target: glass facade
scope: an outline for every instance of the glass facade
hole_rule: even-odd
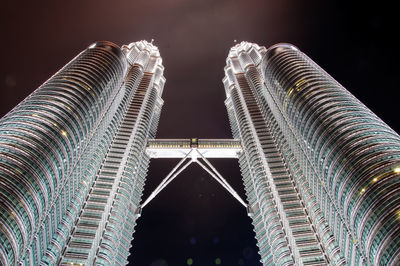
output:
[[[162,63],[157,47],[143,41],[121,47],[109,42],[98,42],[86,49],[0,120],[0,265],[94,265],[126,265],[135,218],[134,214],[141,198],[145,176],[149,159],[144,152],[147,138],[154,138],[163,101],[161,95],[165,81]]]
[[[163,102],[161,96],[165,82],[161,57],[157,48],[144,40],[119,47],[111,42],[97,42],[81,53],[0,120],[0,265],[126,265],[137,217],[141,210],[141,197],[151,153],[145,152],[152,148],[185,149],[209,149],[209,157],[212,150],[235,149],[234,153],[214,153],[217,158],[238,158],[248,201],[247,209],[252,218],[263,265],[400,265],[400,137],[359,101],[297,48],[289,44],[280,44],[267,48],[246,42],[235,45],[229,52],[223,81],[227,97],[226,104],[234,140],[174,139],[154,140]]]
[[[263,265],[326,265],[397,265],[400,261],[400,185],[400,137],[359,101],[297,48],[289,44],[279,44],[266,49],[255,44],[243,42],[230,50],[223,80],[227,97],[226,104],[234,137],[243,140],[244,152],[239,160],[250,205],[254,212],[253,220]]]

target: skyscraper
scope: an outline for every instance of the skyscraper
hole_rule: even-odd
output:
[[[54,265],[58,264],[65,265],[124,265],[129,254],[130,243],[136,218],[135,211],[140,201],[149,159],[144,150],[148,138],[154,138],[162,104],[161,95],[164,83],[162,60],[156,47],[144,40],[120,48],[111,42],[97,42],[81,53],[0,120],[0,265]]]
[[[252,218],[263,265],[395,265],[400,263],[400,137],[353,96],[298,49],[290,44],[278,44],[267,49],[248,42],[237,44],[229,52],[223,81],[227,97],[226,103],[234,140],[154,139],[163,101],[161,97],[165,81],[161,57],[157,48],[151,43],[141,41],[119,47],[111,42],[97,42],[81,53],[0,120],[0,265],[125,265],[135,224],[143,207],[173,180],[179,173],[193,162],[197,163],[245,207]],[[146,201],[140,202],[149,158],[182,158]],[[247,196],[246,204],[206,158],[238,158]]]
[[[400,137],[374,114],[297,48],[288,44],[279,44],[266,49],[255,44],[243,42],[230,49],[223,81],[227,95],[226,104],[234,137],[242,140],[243,151],[239,159],[249,205],[253,213],[253,222],[263,265],[399,265],[400,258]]]

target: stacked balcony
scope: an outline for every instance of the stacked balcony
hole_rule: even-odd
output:
[[[315,266],[322,265],[327,265],[327,261],[317,236],[311,222],[305,207],[301,199],[297,189],[284,162],[268,127],[252,92],[247,82],[242,76],[238,76],[238,80],[244,100],[245,100],[249,114],[266,160],[273,182],[271,188],[276,190],[279,200],[276,204],[281,214],[281,222],[286,229],[286,233],[290,235],[289,240],[295,261],[299,261],[303,265],[311,265]]]

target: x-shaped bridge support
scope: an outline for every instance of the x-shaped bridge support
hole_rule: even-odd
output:
[[[140,217],[142,209],[153,199],[171,182],[185,169],[192,163],[197,163],[231,194],[241,204],[246,208],[249,216],[251,216],[251,210],[245,202],[229,184],[216,169],[205,156],[200,152],[197,144],[190,147],[185,147],[185,153],[187,153],[183,157],[178,163],[169,173],[156,188],[137,210],[136,216]],[[231,156],[228,158],[232,158]]]

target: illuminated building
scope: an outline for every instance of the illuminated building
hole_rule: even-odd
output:
[[[226,103],[234,140],[202,139],[154,139],[163,101],[161,97],[165,81],[161,57],[157,48],[145,40],[121,48],[110,42],[97,42],[81,53],[0,120],[0,265],[126,265],[134,227],[142,209],[185,168],[195,161],[245,207],[252,218],[263,265],[400,265],[400,137],[331,77],[294,46],[287,44],[278,44],[267,49],[244,41],[230,50],[223,80],[227,96]],[[143,203],[141,197],[150,158],[180,158],[179,163]],[[239,160],[247,197],[246,204],[206,158],[233,158]]]
[[[164,83],[162,60],[156,47],[142,40],[120,48],[113,43],[97,42],[81,53],[0,120],[0,265],[24,265],[95,265],[122,265],[126,264],[135,221],[135,211],[140,201],[149,158],[144,151],[147,138],[154,138],[162,103],[161,95]]]
[[[263,265],[398,265],[400,261],[400,137],[375,115],[296,47],[288,44],[279,44],[266,49],[255,44],[243,42],[230,49],[223,81],[227,95],[226,104],[234,137],[242,141],[243,151],[239,159],[249,205],[253,213],[252,217]]]

